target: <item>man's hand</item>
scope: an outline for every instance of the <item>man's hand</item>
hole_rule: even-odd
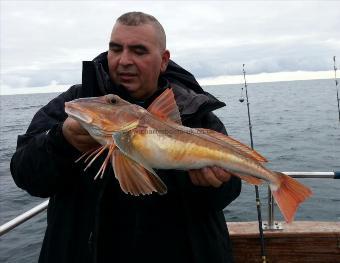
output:
[[[223,169],[215,166],[212,167],[206,167],[201,169],[189,170],[189,175],[191,180],[194,185],[201,186],[212,186],[218,188],[216,187],[222,186],[220,185],[224,182],[230,181],[231,175]]]
[[[65,138],[68,142],[81,152],[85,152],[100,146],[88,133],[79,123],[79,122],[69,117],[63,123],[62,131]]]

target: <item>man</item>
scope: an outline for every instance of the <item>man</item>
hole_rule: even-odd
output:
[[[11,161],[11,172],[17,185],[33,195],[50,198],[48,210],[48,223],[40,256],[39,262],[202,262],[232,262],[230,243],[222,209],[239,195],[241,187],[240,180],[217,167],[209,167],[189,172],[166,170],[157,170],[158,174],[168,187],[168,193],[164,195],[132,196],[123,193],[111,169],[107,169],[102,180],[93,180],[104,158],[97,159],[90,168],[83,172],[84,164],[74,162],[82,153],[99,145],[76,121],[66,116],[63,103],[81,97],[100,96],[110,93],[114,93],[131,102],[147,108],[166,88],[172,87],[179,108],[183,124],[187,126],[208,128],[226,133],[224,126],[212,111],[225,105],[211,95],[203,91],[191,74],[169,60],[170,54],[166,47],[166,37],[161,24],[152,16],[138,12],[130,12],[118,18],[113,28],[109,44],[109,51],[100,55],[91,62],[83,62],[83,84],[73,86],[38,111],[25,134],[18,137],[17,149]]]

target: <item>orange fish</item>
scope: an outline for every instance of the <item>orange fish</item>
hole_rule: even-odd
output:
[[[186,170],[197,169],[210,166],[217,166],[251,184],[257,185],[268,182],[278,206],[287,222],[291,222],[300,203],[312,195],[310,189],[289,176],[269,170],[263,164],[267,160],[258,153],[242,143],[230,137],[208,129],[193,129],[182,125],[180,115],[171,89],[167,89],[149,106],[147,110],[137,105],[130,103],[113,94],[100,97],[90,98],[81,98],[65,103],[65,110],[68,115],[81,123],[91,136],[103,146],[98,149],[84,154],[83,156],[89,155],[86,160],[92,159],[88,166],[106,149],[109,150],[106,158],[96,177],[103,175],[105,168],[110,160],[117,178],[123,191],[135,195],[156,193],[165,194],[167,190],[166,186],[153,169],[169,169]]]

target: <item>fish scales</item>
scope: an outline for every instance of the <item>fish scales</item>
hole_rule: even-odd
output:
[[[230,151],[227,147],[222,148],[220,143],[213,140],[206,140],[204,134],[198,130],[189,128],[184,128],[178,125],[170,125],[166,123],[161,123],[149,115],[147,119],[149,127],[143,132],[132,132],[131,141],[134,149],[143,154],[144,157],[152,167],[160,169],[196,169],[208,166],[219,166],[231,172],[236,172],[241,173],[246,176],[251,175],[269,181],[275,181],[273,174],[258,163],[250,159]],[[152,124],[158,122],[157,126]],[[158,127],[158,129],[152,127]]]

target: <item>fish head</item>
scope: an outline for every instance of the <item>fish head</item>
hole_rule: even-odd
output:
[[[137,105],[127,102],[116,95],[110,94],[105,96],[97,97],[80,98],[69,102],[65,102],[65,112],[72,118],[80,122],[86,129],[96,129],[102,131],[102,133],[106,134],[119,131],[127,131],[137,127],[140,117],[146,112],[143,108]]]

